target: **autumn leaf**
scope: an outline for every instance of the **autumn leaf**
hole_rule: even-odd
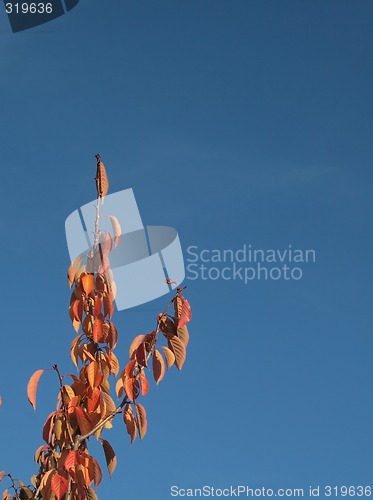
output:
[[[70,265],[68,271],[68,275],[67,275],[70,288],[71,288],[75,281],[78,272],[81,267],[82,261],[82,256],[78,256]]]
[[[147,420],[145,408],[140,404],[135,404],[137,418],[138,428],[140,439],[143,439],[147,431]]]
[[[73,304],[72,305],[72,310],[76,321],[81,323],[82,322],[83,314],[83,302],[82,298],[78,300],[75,300]]]
[[[165,372],[165,366],[163,358],[161,354],[158,350],[154,350],[152,358],[153,372],[154,378],[157,384],[163,379]]]
[[[101,162],[100,155],[96,155],[97,160],[96,181],[96,185],[98,197],[104,199],[104,198],[107,194],[109,186],[108,178],[104,164]]]
[[[139,383],[136,379],[132,378],[128,378],[124,383],[124,389],[127,395],[127,396],[131,401],[135,401],[139,394],[140,390]]]
[[[74,450],[70,450],[72,451],[69,451],[65,459],[64,465],[65,469],[69,472],[71,469],[75,468],[76,465],[79,464],[79,452]]]
[[[28,399],[31,405],[33,406],[34,410],[36,410],[36,398],[37,388],[41,375],[43,374],[45,370],[38,370],[34,372],[34,373],[31,377],[28,383],[27,390]]]
[[[175,336],[168,339],[169,347],[173,352],[175,356],[175,364],[179,370],[181,370],[186,358],[186,350],[184,345],[182,341],[176,336]]]
[[[136,438],[137,434],[137,427],[135,418],[133,414],[131,406],[128,404],[126,404],[123,415],[125,425],[126,425],[127,432],[131,438],[131,444],[133,443]]]
[[[180,328],[187,324],[190,320],[192,318],[192,314],[189,302],[185,299],[183,297],[182,309],[181,307],[181,312],[178,323],[178,328]]]
[[[0,483],[4,477],[5,476],[9,475],[8,474],[7,472],[3,471],[1,471],[0,474]]]
[[[122,231],[120,224],[118,220],[115,216],[109,216],[112,226],[114,235],[114,248],[118,248],[117,247],[121,239]]]
[[[95,281],[94,276],[95,275],[86,273],[81,275],[80,279],[84,293],[88,295],[94,291],[95,285]]]
[[[141,384],[141,393],[144,397],[148,392],[149,388],[149,383],[144,372],[145,371],[141,371],[139,375],[139,379]]]
[[[75,415],[77,419],[82,436],[83,435],[88,434],[92,429],[92,424],[88,415],[80,406],[76,406],[75,409]]]
[[[57,500],[61,500],[67,491],[68,487],[68,482],[67,478],[58,473],[55,473],[53,477],[51,483],[51,488],[57,499]]]
[[[144,342],[143,342],[137,347],[136,352],[136,359],[139,364],[145,367],[147,367],[147,355]]]
[[[162,347],[162,348],[164,352],[166,360],[167,367],[168,369],[174,364],[175,360],[175,356],[172,350],[167,347],[163,346]]]
[[[136,350],[143,340],[145,336],[143,335],[139,335],[135,337],[132,342],[129,349],[129,357],[132,358],[132,355],[135,350]]]
[[[189,342],[189,333],[186,325],[183,326],[177,330],[177,335],[183,343],[186,348]]]
[[[104,452],[108,470],[111,477],[116,467],[117,463],[117,459],[114,451],[110,444],[107,440],[101,439],[100,439]]]

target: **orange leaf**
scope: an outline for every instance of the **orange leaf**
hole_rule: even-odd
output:
[[[139,384],[138,380],[137,380],[133,378],[128,378],[124,383],[124,389],[128,397],[131,401],[135,401],[139,394],[140,390]]]
[[[164,361],[162,356],[158,350],[155,350],[152,357],[153,371],[154,378],[157,384],[163,379],[165,372],[165,366]]]
[[[33,406],[34,410],[36,410],[36,396],[38,383],[42,374],[43,374],[45,370],[38,370],[34,372],[34,373],[31,377],[28,383],[27,390],[28,399],[31,405]]]
[[[141,393],[144,397],[148,392],[149,388],[149,383],[144,372],[140,372],[139,378],[141,383]]]
[[[97,342],[102,342],[103,338],[102,339],[103,333],[103,317],[101,313],[94,321],[93,330],[93,338],[94,342],[99,343]]]
[[[57,500],[61,500],[67,491],[68,487],[68,482],[67,478],[63,476],[58,473],[55,473],[53,477],[51,483],[51,488],[57,499]]]
[[[96,296],[95,298],[94,307],[94,316],[96,317],[100,314],[102,306],[102,301],[100,297]]]
[[[83,312],[83,298],[82,298],[78,300],[75,300],[72,306],[72,310],[74,315],[75,320],[79,322],[82,322]]]
[[[115,216],[109,216],[112,226],[114,235],[114,247],[115,249],[118,245],[120,241],[122,232],[120,224],[118,220]]]
[[[181,370],[186,358],[186,351],[185,347],[183,343],[177,336],[174,336],[168,339],[169,347],[173,352],[175,356],[175,363],[178,369]]]
[[[110,476],[111,477],[116,467],[117,463],[117,459],[114,451],[109,442],[103,439],[100,439],[100,440],[102,444],[105,456],[108,469]]]
[[[166,360],[167,367],[168,369],[174,364],[175,360],[175,356],[172,350],[167,347],[163,346],[162,347],[162,348],[164,352]]]
[[[7,473],[8,472],[2,471],[0,473],[0,483],[4,477],[5,475],[6,477]]]
[[[137,434],[137,427],[135,418],[133,414],[131,406],[128,404],[126,404],[123,415],[125,425],[126,425],[127,432],[131,438],[131,444],[133,443],[136,438]]]
[[[136,365],[136,360],[133,360],[129,361],[125,368],[125,375],[130,378],[133,377],[134,371],[134,369]]]
[[[88,295],[94,291],[95,285],[94,275],[85,273],[86,274],[82,274],[80,278],[83,289],[86,295]]]
[[[92,424],[89,417],[87,413],[85,413],[83,409],[79,406],[75,407],[75,413],[79,426],[81,434],[84,435],[88,433],[92,430]]]
[[[132,358],[132,355],[133,353],[141,343],[143,340],[145,336],[143,335],[139,335],[135,337],[132,342],[129,349],[129,357]]]
[[[104,309],[104,316],[109,316],[110,319],[113,315],[114,311],[114,304],[110,297],[109,297],[105,295],[103,299]]]
[[[147,420],[145,408],[140,404],[135,404],[136,410],[138,427],[140,439],[142,439],[145,435],[147,431]]]

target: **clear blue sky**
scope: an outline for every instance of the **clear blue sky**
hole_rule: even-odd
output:
[[[1,466],[26,482],[36,470],[32,453],[42,443],[41,426],[54,405],[57,382],[52,373],[41,379],[36,416],[26,399],[26,384],[32,371],[58,363],[64,372],[74,371],[67,353],[74,333],[68,318],[69,291],[65,277],[69,262],[64,231],[65,217],[94,197],[95,153],[100,152],[107,167],[112,191],[133,187],[145,224],[177,227],[184,251],[192,244],[201,249],[239,249],[244,244],[263,249],[315,248],[317,262],[304,265],[302,280],[254,280],[245,285],[241,280],[187,280],[187,296],[194,310],[187,363],[182,373],[172,370],[143,401],[149,417],[148,436],[131,447],[121,420],[106,435],[116,450],[119,463],[111,483],[106,472],[99,499],[168,499],[171,485],[183,487],[247,485],[266,488],[372,484],[373,454],[373,360],[371,234],[372,204],[372,93],[373,5],[371,1],[267,0],[112,1],[82,0],[69,14],[36,29],[12,34],[2,5],[0,9],[0,88],[2,283],[2,358],[0,366],[0,391],[4,400],[0,415]],[[116,353],[124,364],[131,338],[152,329],[167,297],[115,315],[121,338]]]

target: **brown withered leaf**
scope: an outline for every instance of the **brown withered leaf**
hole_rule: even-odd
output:
[[[135,404],[137,419],[138,428],[140,439],[143,439],[147,431],[147,420],[145,408],[140,404]]]
[[[185,325],[180,328],[178,328],[177,333],[177,335],[186,347],[188,347],[187,346],[189,342],[189,333],[186,325]]]
[[[184,345],[182,341],[176,336],[175,336],[168,339],[168,346],[173,352],[175,356],[175,364],[179,370],[181,370],[186,358],[186,350]]]
[[[87,494],[88,500],[98,500],[98,497],[95,491],[89,486],[87,490]]]
[[[33,373],[28,383],[27,390],[28,399],[31,405],[33,406],[34,410],[36,410],[36,396],[38,384],[41,376],[44,372],[46,370],[38,370]]]
[[[97,155],[97,160],[96,181],[96,185],[98,197],[104,199],[104,198],[107,194],[109,188],[109,184],[107,175],[105,167],[103,163],[100,159],[99,155]]]
[[[167,347],[163,346],[162,347],[162,348],[164,352],[166,360],[167,368],[169,369],[175,362],[175,356],[172,350]]]
[[[177,330],[175,323],[166,315],[159,315],[158,320],[160,330],[165,334],[169,334],[174,335],[176,334]]]
[[[161,354],[158,350],[154,350],[152,357],[153,375],[155,380],[157,384],[163,379],[165,372],[165,364],[163,358]]]
[[[102,472],[99,464],[95,458],[94,457],[90,457],[91,462],[93,466],[93,478],[95,487],[97,488],[100,484],[102,480]]]
[[[118,245],[121,239],[122,231],[120,224],[118,220],[115,216],[109,216],[112,226],[114,235],[114,247],[115,249]]]
[[[116,467],[117,463],[117,459],[114,451],[112,447],[108,441],[104,439],[100,439],[104,452],[108,470],[111,477]]]
[[[140,365],[146,367],[147,367],[147,355],[144,342],[143,342],[137,347],[136,352],[136,359],[139,364]]]

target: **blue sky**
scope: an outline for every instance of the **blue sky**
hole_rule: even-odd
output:
[[[107,168],[112,192],[133,187],[145,225],[170,225],[178,230],[185,254],[190,244],[202,249],[239,249],[244,243],[263,249],[315,248],[317,262],[304,265],[302,280],[255,280],[245,285],[241,280],[185,280],[194,315],[187,362],[181,374],[173,370],[142,400],[148,412],[149,430],[143,442],[130,446],[122,421],[106,434],[117,452],[119,464],[111,482],[107,474],[99,492],[100,499],[124,498],[141,500],[170,498],[170,486],[187,487],[245,485],[270,488],[327,485],[372,485],[373,448],[373,346],[371,294],[372,141],[372,92],[373,4],[369,1],[214,0],[117,2],[82,1],[68,14],[41,27],[13,35],[1,5],[0,9],[1,173],[2,199],[2,362],[0,366],[1,393],[4,401],[0,414],[1,467],[26,482],[36,470],[32,453],[41,443],[41,426],[54,405],[57,382],[50,373],[41,380],[36,416],[26,400],[26,384],[32,371],[58,363],[66,374],[74,370],[67,353],[74,333],[68,318],[69,291],[65,277],[69,262],[64,230],[66,216],[94,197],[95,153],[100,152]],[[168,299],[164,297],[133,310],[115,313],[121,340],[116,352],[123,365],[133,336],[152,330],[156,316]]]

